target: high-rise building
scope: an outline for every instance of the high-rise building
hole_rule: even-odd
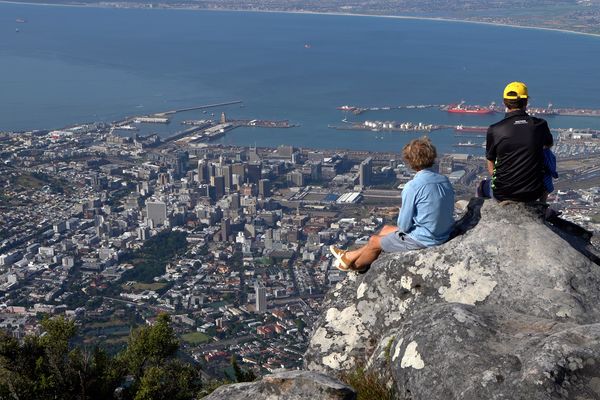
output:
[[[127,196],[124,202],[124,208],[127,210],[135,210],[139,209],[140,205],[140,198],[139,194],[135,193],[131,193],[128,197]]]
[[[248,152],[248,161],[253,163],[260,162],[260,157],[258,154],[256,147],[251,147]]]
[[[372,158],[370,157],[361,162],[361,163],[359,167],[359,176],[360,186],[364,187],[369,186],[371,185],[372,171]]]
[[[263,284],[257,281],[255,283],[255,295],[256,299],[255,306],[255,311],[258,313],[263,313],[267,311],[266,289]]]
[[[232,189],[237,190],[238,190],[242,187],[243,183],[244,183],[242,178],[236,174],[234,174],[236,173],[232,174],[232,181],[231,186],[232,184]]]
[[[247,165],[247,174],[246,176],[247,182],[253,183],[257,184],[258,182],[261,178],[261,171],[262,167],[260,163],[251,163]]]
[[[222,198],[225,194],[225,178],[222,176],[214,176],[212,177],[211,178],[211,186],[214,187],[214,192],[215,200],[218,200]]]
[[[301,153],[297,151],[293,153],[292,152],[291,158],[291,162],[294,164],[299,164],[301,160]]]
[[[169,174],[165,173],[159,173],[158,176],[158,184],[162,186],[167,185],[169,182]]]
[[[321,180],[322,176],[322,163],[320,162],[311,162],[310,166],[311,170],[311,180],[313,181],[317,181]]]
[[[215,164],[211,163],[209,163],[207,167],[208,171],[208,180],[210,183],[210,178],[217,176]]]
[[[288,177],[288,181],[294,185],[295,186],[301,187],[305,185],[304,179],[304,175],[299,171],[296,170],[291,172],[286,176]]]
[[[233,210],[239,210],[240,206],[240,197],[239,193],[232,193],[231,196],[230,209]]]
[[[230,191],[232,188],[232,169],[230,165],[225,165],[221,167],[221,172],[224,178],[224,184],[226,191]]]
[[[318,162],[322,163],[324,160],[324,153],[319,151],[312,151],[308,153],[308,160],[312,162]]]
[[[258,188],[259,196],[263,197],[261,198],[266,198],[271,196],[271,183],[269,179],[262,179],[259,181]]]
[[[234,174],[238,176],[242,183],[245,183],[246,175],[246,165],[243,163],[237,163],[231,165],[232,174]]]
[[[200,184],[198,188],[198,192],[199,196],[204,197],[210,197],[210,186],[207,184]]]
[[[209,182],[209,175],[208,164],[206,160],[200,160],[198,163],[198,183],[201,184],[205,184]]]
[[[147,218],[152,222],[152,226],[155,227],[163,225],[167,219],[167,210],[165,202],[155,201],[157,202],[147,202],[146,204]]]
[[[186,175],[186,182],[187,180],[186,186],[188,183],[192,183],[194,180],[194,176],[195,172],[193,170],[189,170]]]
[[[180,151],[175,154],[174,175],[176,178],[180,178],[186,174],[188,167],[189,156],[188,152],[184,151]]]
[[[149,236],[149,231],[147,227],[142,227],[144,226],[137,228],[137,233],[138,239],[143,240],[147,240]]]
[[[220,122],[221,124],[225,124],[227,121],[227,120],[225,112],[223,112],[221,113]]]
[[[245,161],[246,159],[246,152],[244,151],[236,151],[233,158],[234,160],[239,162],[241,161]]]
[[[228,218],[223,218],[221,222],[221,240],[224,242],[228,241],[231,234],[231,226],[230,219]]]
[[[264,243],[265,249],[270,250],[274,249],[273,248],[273,241],[274,243],[273,236],[273,230],[271,229],[267,229],[265,232],[264,239]]]
[[[285,145],[280,145],[276,150],[277,156],[291,159],[292,154],[294,153],[294,149],[293,146]]]

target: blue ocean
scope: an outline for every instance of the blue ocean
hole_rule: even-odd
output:
[[[344,104],[375,107],[417,104],[446,104],[460,102],[483,105],[501,101],[501,90],[508,81],[521,80],[529,85],[532,105],[541,106],[600,108],[600,77],[597,72],[600,56],[600,37],[552,31],[453,22],[369,17],[302,14],[167,10],[110,9],[0,4],[0,131],[13,131],[58,128],[83,122],[116,120],[124,117],[240,99],[244,104],[209,110],[217,119],[223,110],[229,118],[289,120],[301,126],[289,129],[234,129],[219,141],[226,144],[269,146],[288,144],[302,147],[343,148],[374,151],[394,151],[419,134],[332,130],[327,125],[340,125],[346,115],[335,108]],[[499,119],[501,115],[451,115],[434,108],[369,112],[347,120],[388,120],[446,124],[487,125]],[[548,117],[551,127],[600,128],[600,118],[576,117]],[[450,151],[457,140],[449,129],[430,134],[441,151]],[[181,127],[176,120],[167,127],[150,127],[165,136]],[[207,114],[198,111],[182,114],[183,119],[207,119]]]

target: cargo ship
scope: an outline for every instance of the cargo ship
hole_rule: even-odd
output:
[[[346,112],[351,112],[356,115],[358,115],[366,111],[367,111],[367,109],[353,106],[346,105],[335,108],[338,110]],[[373,110],[375,109],[371,109],[369,110]]]
[[[466,105],[462,102],[457,104],[452,104],[447,107],[446,111],[450,113],[471,114],[489,114],[496,113],[494,109],[490,107],[472,106]]]
[[[456,144],[453,145],[453,147],[485,147],[485,143],[474,143],[470,141],[466,141],[468,142],[460,142]]]

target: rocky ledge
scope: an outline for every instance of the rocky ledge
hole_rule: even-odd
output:
[[[442,246],[399,254],[384,254],[366,274],[351,274],[330,291],[312,335],[309,348],[305,355],[305,369],[334,375],[361,365],[376,372],[397,388],[399,398],[418,399],[600,399],[600,267],[592,261],[581,240],[544,222],[540,210],[519,204],[479,203],[472,201],[466,216],[459,226],[466,231]]]
[[[259,382],[243,383],[222,386],[203,400],[240,400],[244,399],[261,400],[303,400],[307,399],[314,400],[356,400],[356,394],[353,389],[321,373],[305,371],[284,371],[263,377]]]

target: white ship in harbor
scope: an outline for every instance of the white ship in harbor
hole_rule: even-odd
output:
[[[140,129],[136,127],[131,125],[122,125],[120,126],[116,126],[112,129],[116,130],[133,131],[137,131]]]

